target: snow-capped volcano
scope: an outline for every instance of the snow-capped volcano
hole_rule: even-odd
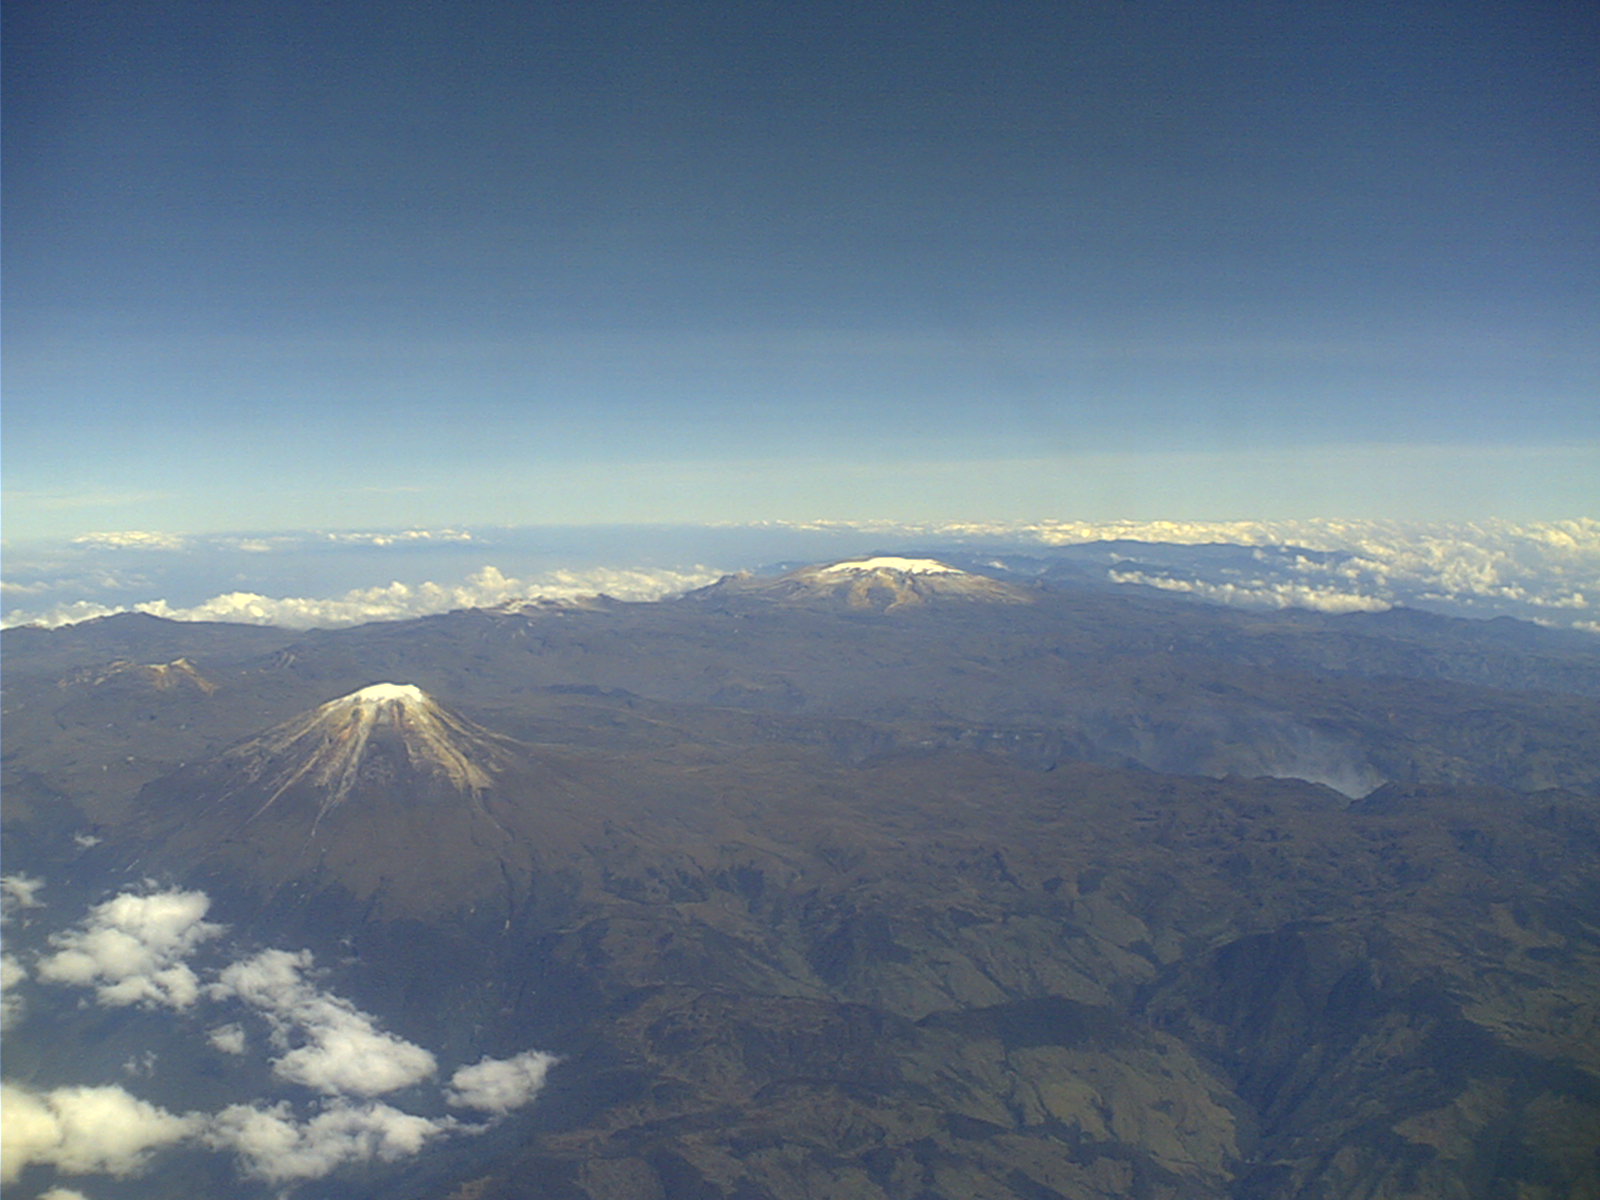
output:
[[[747,597],[790,603],[840,602],[849,608],[888,611],[952,600],[1009,603],[1030,603],[1035,599],[1030,590],[928,558],[881,555],[803,567],[771,579],[747,575],[729,576],[694,595],[706,598]]]
[[[217,764],[223,773],[236,772],[242,782],[228,786],[231,793],[249,792],[254,818],[291,796],[295,808],[313,807],[318,821],[360,791],[381,791],[399,795],[474,794],[487,789],[506,754],[503,739],[449,712],[414,684],[377,683],[327,702],[224,753]]]
[[[879,572],[887,572],[910,575],[963,575],[970,574],[955,567],[932,559],[891,556],[876,556],[858,560],[848,560],[814,568],[817,575],[848,575]]]
[[[519,805],[547,790],[527,746],[457,716],[414,684],[382,682],[339,696],[205,760],[191,763],[143,788],[138,801],[145,843],[144,865],[173,873],[198,869],[250,889],[336,885],[351,896],[378,896],[394,912],[464,903],[526,870],[512,847],[518,839],[508,827]]]

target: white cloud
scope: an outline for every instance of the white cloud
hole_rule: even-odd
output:
[[[531,1102],[542,1087],[549,1069],[558,1061],[555,1056],[541,1051],[531,1050],[508,1059],[496,1060],[485,1057],[477,1064],[458,1069],[451,1077],[446,1099],[452,1106],[470,1108],[502,1115]]]
[[[158,1059],[158,1055],[153,1051],[147,1050],[126,1060],[122,1066],[123,1073],[134,1077],[148,1077],[154,1074]]]
[[[44,581],[25,583],[0,580],[0,595],[31,595],[45,593],[55,590],[59,587],[59,583]]]
[[[1443,523],[1320,520],[1196,522],[1192,521],[1042,522],[1027,524],[953,524],[919,527],[920,536],[974,539],[1019,538],[1061,547],[1117,540],[1176,545],[1227,544],[1261,548],[1300,547],[1320,555],[1286,557],[1258,555],[1259,573],[1253,580],[1199,575],[1206,567],[1195,565],[1193,578],[1125,574],[1122,581],[1188,591],[1222,602],[1305,606],[1331,611],[1373,610],[1396,604],[1413,604],[1483,615],[1511,615],[1584,629],[1595,609],[1590,597],[1600,595],[1600,519],[1576,518],[1541,522],[1490,521]]]
[[[156,1150],[186,1144],[236,1154],[243,1174],[280,1186],[320,1178],[345,1165],[397,1161],[417,1154],[438,1137],[482,1133],[500,1116],[534,1100],[555,1057],[534,1050],[503,1060],[486,1059],[455,1071],[442,1097],[450,1104],[488,1113],[487,1122],[417,1116],[374,1098],[434,1077],[437,1063],[431,1052],[379,1029],[374,1018],[313,982],[311,952],[265,951],[223,967],[204,988],[182,959],[224,929],[203,920],[210,901],[199,892],[126,893],[93,908],[78,926],[51,939],[57,950],[39,963],[40,977],[97,988],[104,1003],[185,1006],[201,1003],[242,1003],[267,1022],[276,1078],[321,1094],[310,1114],[287,1101],[234,1103],[213,1114],[168,1112],[116,1086],[62,1087],[47,1091],[8,1081],[4,1085],[3,1181],[14,1182],[30,1165],[51,1166],[70,1174],[129,1175],[143,1170]],[[212,1047],[229,1055],[246,1055],[251,1047],[242,1024],[212,1026],[205,1036]],[[155,1052],[132,1052],[121,1069],[132,1077],[154,1076],[163,1068]],[[0,955],[0,985],[7,990],[28,976],[24,966],[9,955]],[[18,878],[12,892],[30,900],[40,882]],[[47,1193],[67,1200],[80,1194],[58,1186]]]
[[[247,537],[221,537],[214,539],[214,545],[252,554],[266,554],[297,550],[303,545],[304,540],[300,535],[284,535],[257,536]]]
[[[239,1024],[227,1024],[208,1031],[207,1038],[210,1045],[221,1052],[233,1055],[243,1055],[247,1048],[247,1039],[244,1029]]]
[[[14,609],[5,614],[4,627],[32,625],[47,628],[58,628],[104,617],[130,610],[126,608],[84,600],[79,600],[57,605],[45,611],[35,612]]]
[[[4,619],[7,626],[32,624],[53,628],[130,610],[178,621],[214,621],[277,626],[295,629],[338,627],[388,620],[399,620],[465,608],[491,607],[525,599],[569,600],[603,593],[625,600],[651,600],[713,582],[724,573],[699,566],[688,570],[605,568],[579,571],[559,570],[528,578],[511,578],[492,565],[484,567],[456,585],[394,583],[352,590],[333,598],[291,597],[276,598],[253,592],[227,592],[190,607],[176,607],[161,599],[119,608],[80,600],[45,612],[10,611]]]
[[[25,1012],[25,1002],[15,991],[16,985],[27,979],[29,973],[11,954],[0,954],[0,1032],[8,1031],[19,1025]]]
[[[43,907],[43,903],[37,899],[37,892],[45,886],[43,880],[20,875],[0,877],[0,922],[9,921],[18,911]]]
[[[376,1028],[373,1019],[342,998],[318,990],[302,977],[312,960],[309,953],[269,950],[224,969],[208,991],[212,999],[237,998],[261,1012],[272,1028],[274,1043],[285,1051],[272,1063],[277,1077],[330,1095],[375,1096],[418,1083],[436,1072],[436,1062],[431,1052]]]
[[[1253,606],[1305,608],[1334,613],[1386,611],[1393,606],[1387,601],[1354,593],[1295,584],[1258,582],[1241,584],[1229,583],[1220,584],[1112,569],[1108,576],[1115,583],[1136,584],[1196,595],[1213,602]]]
[[[342,544],[368,545],[378,547],[402,546],[421,542],[440,543],[457,543],[474,541],[474,535],[466,530],[450,528],[436,530],[412,529],[400,531],[361,532],[357,531],[328,533],[323,535],[326,541]]]
[[[391,1162],[418,1154],[428,1141],[459,1127],[451,1118],[432,1120],[406,1113],[382,1103],[351,1104],[337,1101],[307,1121],[298,1120],[286,1103],[265,1107],[233,1104],[213,1118],[206,1136],[207,1145],[239,1154],[245,1174],[274,1183],[319,1178],[346,1164],[376,1161]]]
[[[88,1200],[87,1196],[83,1193],[74,1189],[59,1187],[53,1187],[40,1194],[39,1200]]]
[[[185,549],[190,543],[184,536],[146,531],[89,532],[73,539],[73,544],[94,549],[127,549],[175,551]]]
[[[202,920],[210,904],[204,893],[174,891],[147,894],[125,893],[96,906],[78,928],[51,937],[57,952],[39,961],[38,976],[43,981],[95,988],[99,1002],[110,1006],[139,1005],[187,1008],[199,995],[199,979],[183,960],[202,943],[222,932],[222,926]]]
[[[124,1176],[140,1172],[153,1150],[192,1139],[204,1130],[205,1119],[195,1114],[177,1115],[140,1100],[117,1086],[65,1087],[42,1093],[10,1081],[0,1086],[0,1128],[3,1132],[0,1154],[0,1181],[15,1182],[29,1165],[46,1163],[73,1174],[94,1173]]]

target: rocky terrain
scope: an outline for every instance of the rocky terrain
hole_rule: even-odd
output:
[[[886,558],[727,581],[668,602],[523,605],[313,634],[123,618],[5,634],[6,876],[40,881],[54,913],[142,886],[203,891],[228,937],[313,953],[343,997],[448,1066],[539,1048],[556,1057],[536,1098],[475,1132],[275,1184],[197,1139],[122,1176],[22,1171],[15,1195],[38,1195],[65,1179],[92,1197],[292,1194],[482,1200],[1217,1198],[1593,1197],[1600,1188],[1600,652],[1583,636],[1406,613],[1343,615],[1217,609],[1162,595],[990,578],[970,564]],[[6,1078],[36,1089],[88,1084],[159,1051],[160,1070],[120,1073],[129,1090],[173,1113],[218,1112],[248,1085],[281,1104],[303,1103],[263,1066],[220,1073],[184,1029],[137,1008],[97,1010],[31,977],[25,1019],[7,1040]],[[32,973],[64,935],[39,912],[8,927],[9,947]],[[388,1094],[435,1120],[416,1089]]]

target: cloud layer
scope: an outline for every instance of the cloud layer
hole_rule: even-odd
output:
[[[1215,602],[1366,612],[1398,604],[1474,616],[1506,615],[1600,632],[1600,519],[1580,518],[1545,522],[1408,523],[1375,521],[1162,521],[982,523],[814,522],[607,532],[603,538],[576,530],[502,530],[490,537],[459,529],[170,538],[139,532],[90,535],[57,553],[8,562],[7,611],[3,623],[54,627],[130,610],[178,620],[271,624],[290,628],[335,627],[534,599],[568,600],[603,593],[629,600],[652,600],[711,582],[721,574],[803,556],[805,562],[875,552],[956,547],[1019,550],[1136,543],[1171,547],[1238,546],[1262,551],[1249,570],[1194,559],[1185,570],[1108,563],[1107,580],[1184,591]],[[306,589],[303,571],[360,585],[322,592]],[[447,582],[465,555],[497,561]],[[597,553],[602,543],[612,565],[562,565]],[[678,562],[720,565],[660,566],[676,545]],[[292,577],[294,589],[271,586]]]
[[[513,578],[493,566],[485,566],[455,586],[427,581],[415,585],[394,581],[383,585],[351,590],[333,597],[275,597],[244,591],[225,592],[193,606],[175,606],[161,599],[120,606],[84,600],[59,605],[47,611],[9,611],[6,625],[33,624],[51,628],[130,611],[181,621],[217,621],[301,629],[342,627],[376,621],[405,619],[466,608],[489,607],[530,598],[569,600],[603,594],[626,600],[652,600],[713,582],[722,573],[704,568],[677,570],[630,568],[602,568],[579,571],[556,571],[532,578]]]

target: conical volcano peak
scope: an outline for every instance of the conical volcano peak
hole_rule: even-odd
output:
[[[228,752],[223,759],[243,769],[252,790],[262,792],[262,811],[289,794],[302,792],[322,815],[355,796],[368,793],[401,796],[468,794],[488,790],[506,755],[505,740],[450,712],[414,684],[376,683],[327,702]]]

